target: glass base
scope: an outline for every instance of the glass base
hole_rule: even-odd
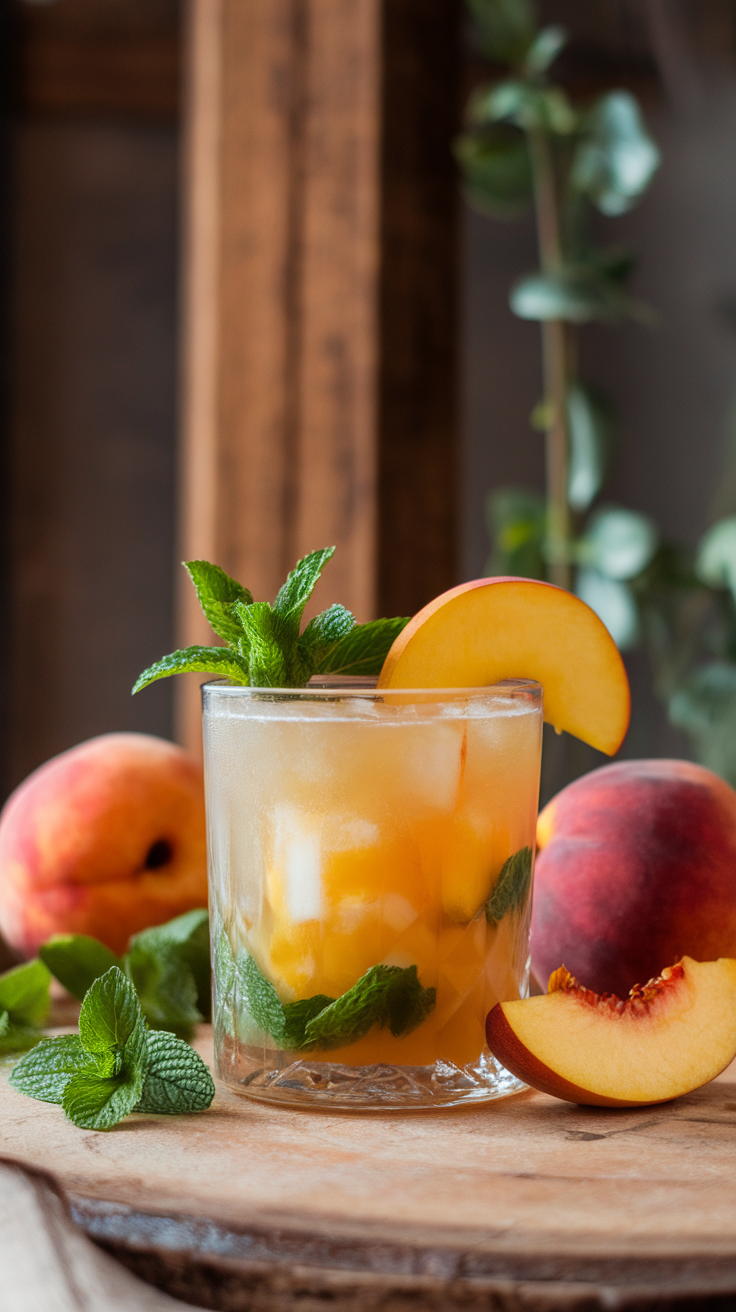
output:
[[[419,1110],[471,1103],[476,1104],[504,1098],[525,1090],[529,1087],[501,1066],[490,1054],[484,1054],[477,1063],[460,1068],[450,1063],[440,1061],[425,1067],[378,1065],[359,1067],[321,1061],[297,1060],[284,1068],[257,1068],[238,1078],[233,1067],[220,1073],[223,1080],[234,1091],[264,1101],[303,1107],[317,1107],[356,1110]]]

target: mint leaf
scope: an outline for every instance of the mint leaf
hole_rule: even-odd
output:
[[[335,551],[335,546],[310,553],[300,560],[289,574],[286,581],[279,591],[273,604],[273,610],[286,625],[293,643],[298,638],[302,615],[308,601],[324,567],[331,559]]]
[[[169,1033],[159,1031],[146,1035],[147,1061],[147,1072],[142,1096],[135,1110],[139,1112],[173,1114],[207,1110],[215,1094],[215,1086],[209,1069],[199,1055],[186,1043]]]
[[[75,997],[81,1001],[94,981],[114,966],[122,967],[122,961],[105,945],[91,936],[66,934],[52,937],[39,948],[39,956],[57,980]]]
[[[242,628],[232,604],[239,601],[248,605],[252,604],[253,598],[251,593],[219,567],[202,560],[183,562],[195,587],[202,610],[214,631],[229,644],[237,648],[242,636]]]
[[[50,972],[42,961],[36,960],[13,968],[0,975],[0,1010],[8,1013],[9,1026],[41,1026],[47,1018],[50,1002],[49,996]]]
[[[84,1070],[73,1076],[66,1086],[62,1099],[62,1106],[68,1118],[80,1128],[105,1131],[112,1128],[133,1111],[140,1100],[144,1082],[143,1067],[127,1075],[121,1074],[116,1080],[106,1079],[90,1071]]]
[[[305,1034],[308,1043],[315,1043],[324,1048],[338,1047],[352,1043],[367,1033],[374,1024],[388,1025],[395,1037],[402,1037],[423,1020],[435,1006],[436,994],[434,989],[423,989],[419,981],[416,966],[404,967],[377,965],[368,970],[350,990],[307,1023]]]
[[[90,1057],[84,1050],[78,1035],[68,1035],[49,1039],[42,1039],[13,1069],[9,1078],[10,1084],[20,1092],[35,1099],[57,1104],[61,1103],[65,1089],[72,1076],[91,1065]]]
[[[329,673],[369,677],[379,674],[388,653],[395,639],[410,620],[398,617],[387,619],[380,619],[361,625],[356,625],[330,649],[320,662],[315,672],[319,674]]]
[[[337,1047],[349,1044],[361,1037],[375,1024],[388,1025],[395,1037],[403,1037],[420,1024],[435,1007],[435,990],[422,988],[416,966],[406,967],[377,965],[364,974],[355,985],[337,1000],[321,995],[291,1003],[282,1003],[272,983],[262,974],[253,958],[249,957],[243,962],[238,961],[237,968],[243,987],[246,1004],[254,1022],[285,1050],[300,1050]]]
[[[245,960],[239,959],[236,963],[238,977],[243,987],[244,999],[251,1016],[259,1028],[274,1038],[279,1045],[283,1046],[285,1027],[284,1008],[272,983],[263,975],[252,957],[248,956]]]
[[[80,1013],[79,1032],[81,1042],[86,1051],[93,1054],[102,1054],[113,1048],[124,1048],[142,1020],[141,1008],[133,985],[119,967],[113,967],[93,983],[85,996]]]
[[[196,994],[194,1002],[198,1012],[197,1020],[209,1019],[211,1012],[211,981],[209,916],[207,908],[199,908],[183,914],[164,924],[144,930],[131,940],[130,951],[143,947],[149,954],[165,956],[173,962],[182,973],[190,973],[194,981]],[[145,1002],[142,1008],[147,1015]]]
[[[10,1023],[6,1031],[0,1035],[0,1055],[4,1055],[23,1052],[34,1047],[43,1039],[43,1032],[37,1028],[19,1025],[14,1025]]]
[[[228,934],[223,930],[214,939],[213,967],[215,982],[215,992],[217,1009],[213,1019],[216,1030],[224,1030],[229,1036],[234,1036],[234,1016],[237,1005],[237,989],[238,973]]]
[[[141,1099],[147,1068],[146,1027],[132,985],[116,967],[92,985],[83,1003],[80,1018],[80,1039],[83,1047],[92,1054],[92,1062],[72,1076],[63,1093],[62,1106],[67,1116],[80,1128],[108,1130],[132,1111]],[[100,1045],[111,1035],[115,1042],[90,1049],[89,1042]],[[84,1032],[81,1021],[86,1012]]]
[[[510,912],[516,914],[522,911],[526,903],[531,886],[533,867],[533,856],[531,847],[526,847],[519,850],[506,860],[486,904],[486,917],[489,924],[496,925]]]
[[[248,677],[251,686],[263,688],[289,686],[290,662],[291,653],[284,623],[268,602],[258,602],[248,606],[236,602],[236,610],[240,618],[248,645]]]
[[[143,1012],[149,1025],[155,1029],[172,1030],[182,1037],[190,1037],[202,1017],[197,1007],[198,990],[193,973],[174,949],[147,944],[141,935],[132,941],[126,960],[126,970],[137,992]]]
[[[156,680],[178,673],[189,672],[203,672],[226,677],[233,683],[248,684],[249,680],[247,662],[232,650],[222,647],[192,646],[185,649],[176,651],[166,656],[144,671],[135,682],[132,692],[136,693]]]
[[[339,641],[343,638],[355,627],[356,621],[351,612],[339,604],[334,604],[311,620],[302,633],[297,645],[303,661],[312,673],[322,667]]]

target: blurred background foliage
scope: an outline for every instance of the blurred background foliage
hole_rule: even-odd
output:
[[[622,651],[643,645],[649,657],[656,696],[665,704],[670,723],[685,731],[694,757],[736,785],[736,515],[727,515],[711,525],[694,548],[664,539],[651,516],[605,501],[606,476],[615,457],[618,416],[611,398],[579,375],[577,339],[581,326],[591,322],[657,324],[657,311],[633,298],[628,285],[636,264],[633,251],[595,243],[590,220],[595,213],[613,218],[631,209],[646,192],[660,163],[660,151],[648,131],[639,102],[632,92],[614,87],[591,100],[576,102],[554,79],[554,64],[567,42],[566,32],[557,24],[541,25],[531,0],[468,0],[480,52],[505,75],[473,91],[466,109],[466,131],[455,144],[469,204],[493,218],[513,219],[534,210],[540,267],[516,279],[508,301],[517,317],[540,322],[544,392],[529,419],[546,441],[546,493],[515,487],[496,488],[486,499],[486,516],[491,545],[488,572],[541,578],[572,589],[599,614]]]

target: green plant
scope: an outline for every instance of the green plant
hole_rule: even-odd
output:
[[[611,400],[579,376],[575,334],[582,323],[651,319],[651,311],[631,296],[627,286],[634,262],[630,254],[616,247],[601,249],[592,239],[590,218],[595,210],[612,217],[628,211],[644,193],[659,163],[659,151],[646,131],[637,101],[627,90],[611,90],[588,105],[573,105],[565,90],[550,79],[553,64],[568,39],[560,26],[539,27],[531,0],[468,0],[484,55],[508,67],[508,77],[475,91],[468,106],[468,129],[455,146],[470,203],[494,217],[514,217],[534,207],[541,267],[514,284],[509,304],[516,315],[541,323],[544,396],[532,412],[532,424],[546,435],[546,498],[531,490],[503,489],[488,497],[487,514],[493,546],[491,570],[544,578],[575,591],[599,613],[621,647],[631,646],[640,636],[636,596],[629,583],[649,565],[658,547],[658,533],[647,516],[618,507],[594,506],[608,469],[617,417]]]
[[[622,649],[643,642],[650,658],[656,695],[665,703],[670,721],[688,735],[694,757],[736,785],[736,514],[718,518],[694,550],[662,540],[651,518],[629,509],[596,504],[611,457],[618,417],[609,398],[578,375],[575,333],[586,322],[648,321],[652,311],[631,297],[626,284],[635,264],[631,254],[618,248],[599,249],[591,238],[590,219],[595,210],[612,218],[629,210],[643,195],[659,163],[659,151],[647,133],[637,101],[627,90],[611,89],[589,105],[575,105],[549,75],[567,34],[555,25],[540,28],[532,0],[468,0],[483,54],[508,68],[508,77],[473,93],[468,108],[468,130],[455,145],[469,202],[491,217],[513,218],[534,207],[541,268],[516,282],[509,303],[518,316],[541,322],[544,395],[532,414],[532,424],[546,435],[547,497],[529,489],[498,489],[487,498],[487,521],[492,544],[489,572],[544,578],[575,591],[599,614]]]

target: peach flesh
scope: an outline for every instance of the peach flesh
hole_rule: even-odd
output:
[[[686,954],[702,962],[736,954],[736,791],[713,773],[688,761],[623,761],[601,767],[569,785],[552,800],[539,817],[531,939],[532,969],[542,985],[561,960],[587,988],[624,996],[636,982],[656,975],[663,963],[672,963]]]
[[[548,995],[496,1005],[487,1018],[487,1040],[492,1053],[513,1073],[538,1090],[575,1103],[626,1107],[642,1106],[669,1100],[699,1087],[718,1075],[736,1057],[736,960],[722,958],[714,962],[698,963],[687,957],[644,986],[636,986],[626,1000],[585,989],[562,967],[552,975]]]
[[[204,801],[201,767],[183,749],[167,741],[143,734],[109,734],[90,740],[52,759],[29,776],[11,795],[0,817],[0,930],[9,944],[22,955],[30,958],[44,940],[56,933],[84,933],[99,938],[118,954],[125,950],[130,934],[207,903]]]
[[[499,577],[466,582],[442,594],[417,613],[391,646],[379,678],[378,688],[481,687],[509,678],[528,679],[541,683],[544,690],[544,719],[578,737],[611,756],[619,748],[628,727],[630,708],[629,685],[621,657],[607,630],[594,612],[571,593],[541,581]]]

